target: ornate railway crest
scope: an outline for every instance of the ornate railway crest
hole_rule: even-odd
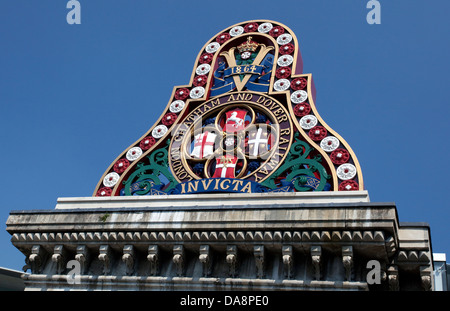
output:
[[[297,191],[346,191],[363,189],[361,169],[355,156],[348,144],[321,119],[314,105],[314,86],[311,74],[302,74],[302,64],[297,39],[288,27],[272,21],[258,20],[238,24],[221,32],[208,41],[199,54],[190,85],[176,87],[163,114],[153,127],[134,144],[127,149],[112,163],[99,182],[94,192],[95,196],[184,194],[207,192],[235,192],[239,193]]]

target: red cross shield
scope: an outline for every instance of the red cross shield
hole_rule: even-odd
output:
[[[213,154],[214,150],[214,144],[216,136],[217,135],[210,132],[206,131],[202,133],[195,135],[194,140],[194,147],[191,153],[191,156],[195,158],[201,159],[210,155]]]
[[[235,170],[237,161],[237,157],[233,156],[223,156],[221,157],[216,159],[216,166],[213,178],[235,178]]]

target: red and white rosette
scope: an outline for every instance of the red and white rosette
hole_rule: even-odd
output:
[[[299,122],[300,126],[305,130],[309,130],[316,126],[318,122],[317,118],[313,115],[306,115],[302,117]]]
[[[274,89],[277,91],[284,91],[289,89],[290,85],[290,81],[286,79],[280,79],[276,81],[275,81],[274,85]]]
[[[166,114],[165,114],[162,119],[161,121],[164,125],[169,126],[170,126],[176,121],[177,117],[178,116],[174,113],[170,112]]]
[[[338,148],[340,144],[339,140],[336,137],[332,136],[327,136],[329,137],[326,137],[321,141],[320,146],[323,150],[327,152],[331,152]]]
[[[141,141],[139,145],[142,150],[147,150],[151,148],[156,142],[155,138],[150,136],[148,136],[141,140]]]
[[[306,78],[300,77],[301,78],[296,78],[291,81],[291,88],[296,91],[299,90],[304,89],[307,85],[307,80]]]
[[[321,126],[315,126],[308,132],[308,136],[313,140],[316,141],[320,141],[326,137],[327,135],[327,131],[325,127]]]
[[[309,114],[311,110],[311,108],[309,104],[305,102],[298,104],[294,106],[294,114],[299,117],[302,117]],[[292,88],[292,83],[291,86]]]
[[[100,188],[97,192],[97,196],[111,196],[112,192],[112,189],[108,187],[104,187]]]
[[[211,53],[205,53],[200,56],[199,61],[201,64],[210,63],[212,60],[214,55]]]
[[[203,96],[205,93],[205,89],[203,87],[199,86],[197,87],[195,87],[191,90],[190,95],[191,98],[196,99],[203,97]]]
[[[283,27],[279,26],[277,26],[273,27],[269,32],[269,36],[270,35],[275,38],[279,37],[280,35],[284,34],[285,31]]]
[[[123,158],[122,158],[115,163],[113,168],[116,173],[121,174],[127,169],[130,164],[130,163],[127,159]]]
[[[258,30],[261,33],[268,33],[273,27],[272,23],[266,22],[259,25]]]
[[[176,91],[174,96],[176,100],[182,100],[186,99],[189,95],[189,89],[185,88],[181,88]]]
[[[336,171],[337,173],[338,178],[342,180],[348,180],[353,179],[356,175],[357,171],[356,167],[352,164],[348,163],[346,163],[339,166]]]
[[[341,191],[355,191],[359,190],[359,186],[358,183],[353,180],[344,180],[346,181],[342,181],[340,185],[338,190]]]
[[[279,51],[281,55],[284,55],[291,54],[294,50],[295,49],[293,44],[291,43],[287,43],[289,44],[286,44],[282,46],[281,46]]]
[[[207,76],[205,75],[199,75],[201,76],[196,76],[193,81],[194,86],[204,86],[207,82]]]
[[[253,23],[250,23],[244,26],[244,30],[246,33],[251,32],[257,32],[258,28],[258,24],[255,22],[251,22]]]
[[[220,48],[220,44],[217,42],[211,42],[211,43],[207,45],[205,49],[207,53],[214,53]]]
[[[112,173],[109,173],[104,177],[103,182],[104,186],[109,187],[114,187],[119,180],[120,178],[119,174],[115,172],[110,172]]]
[[[169,107],[170,112],[174,113],[178,113],[179,112],[184,108],[185,104],[185,102],[181,100],[175,100],[174,103],[173,101]]]
[[[229,32],[230,36],[234,37],[240,35],[244,32],[244,28],[241,26],[236,26],[231,29],[230,30]]]
[[[290,67],[280,67],[276,70],[275,74],[278,79],[284,79],[290,77],[291,73],[291,71]]]
[[[231,38],[230,34],[228,33],[223,33],[219,35],[216,39],[217,42],[221,44],[225,42]]]
[[[142,154],[143,152],[141,148],[139,147],[132,147],[127,151],[126,156],[127,160],[131,161],[130,162],[134,161],[139,158]]]
[[[304,102],[308,97],[308,95],[306,91],[303,90],[299,90],[294,92],[291,94],[291,102],[296,103],[296,104]]]
[[[157,139],[161,138],[162,137],[166,134],[168,130],[167,126],[163,125],[157,125],[152,131],[152,136]]]
[[[342,148],[338,148],[332,152],[330,156],[331,161],[335,164],[338,165],[340,165],[346,163],[350,159],[350,155],[348,151]]]
[[[284,34],[277,37],[277,42],[279,45],[283,45],[287,44],[291,42],[293,38],[290,34],[284,33]]]
[[[199,65],[196,69],[196,74],[199,75],[205,75],[210,72],[211,66],[208,64],[203,64]]]
[[[293,61],[293,57],[290,55],[282,55],[278,58],[277,63],[280,67],[286,66],[290,66],[291,65]]]

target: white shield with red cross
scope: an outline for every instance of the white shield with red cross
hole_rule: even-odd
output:
[[[194,147],[190,155],[194,158],[196,158],[201,159],[210,155],[214,153],[214,146],[215,140],[217,135],[207,131],[203,132],[205,133],[202,133],[195,135],[194,140]]]
[[[216,159],[216,166],[213,178],[235,178],[235,170],[237,161],[237,157],[233,156],[223,156],[221,157]]]
[[[267,152],[269,149],[269,145],[271,144],[270,137],[268,134],[267,129],[262,129],[264,128],[260,127],[256,130],[250,131],[248,140],[249,154],[252,157],[256,157]]]
[[[244,129],[245,127],[245,119],[247,112],[246,110],[238,109],[234,109],[227,112],[226,113],[226,119],[224,129],[224,131],[229,132],[236,132]]]

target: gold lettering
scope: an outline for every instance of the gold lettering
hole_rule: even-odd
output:
[[[235,99],[233,95],[231,94],[228,100],[228,102],[231,101],[235,101]]]
[[[237,99],[235,100],[242,100],[243,102],[244,98],[244,95],[246,94],[242,93],[238,93],[237,95]]]
[[[207,190],[208,189],[210,185],[213,180],[211,179],[207,179],[209,180],[202,179],[201,181],[203,185],[204,190]],[[207,184],[205,183],[208,182]]]
[[[277,110],[273,112],[275,115],[276,116],[281,115],[279,114],[283,113],[283,109],[279,108]]]
[[[241,192],[244,192],[251,193],[251,184],[252,183],[248,182],[247,183],[241,190]]]
[[[278,122],[280,123],[284,121],[285,121],[289,120],[287,119],[287,115],[285,114],[277,118]]]
[[[248,93],[247,93],[245,97],[246,102],[247,101],[250,101],[252,99],[253,95],[254,94]]]
[[[264,101],[265,97],[264,96],[260,96],[257,100],[256,103],[262,103]]]
[[[185,194],[185,183],[181,183],[181,187],[182,189],[181,194]]]
[[[220,180],[221,179],[216,179],[215,181],[215,185],[214,190],[218,190],[218,184]]]
[[[290,129],[288,128],[286,129],[281,130],[280,135],[281,136],[286,135],[290,135]]]
[[[188,185],[188,192],[194,191],[195,192],[197,191],[198,187],[198,182],[199,182],[197,179],[196,181],[190,182]]]
[[[224,183],[227,182],[229,183],[231,181],[228,179],[224,179],[220,184],[221,191],[222,190],[226,190],[230,187],[229,186],[228,184],[226,187],[225,189]]]
[[[238,190],[238,186],[242,186],[243,182],[242,180],[233,180],[232,185],[236,185],[235,186],[233,189],[233,191],[237,191]]]

